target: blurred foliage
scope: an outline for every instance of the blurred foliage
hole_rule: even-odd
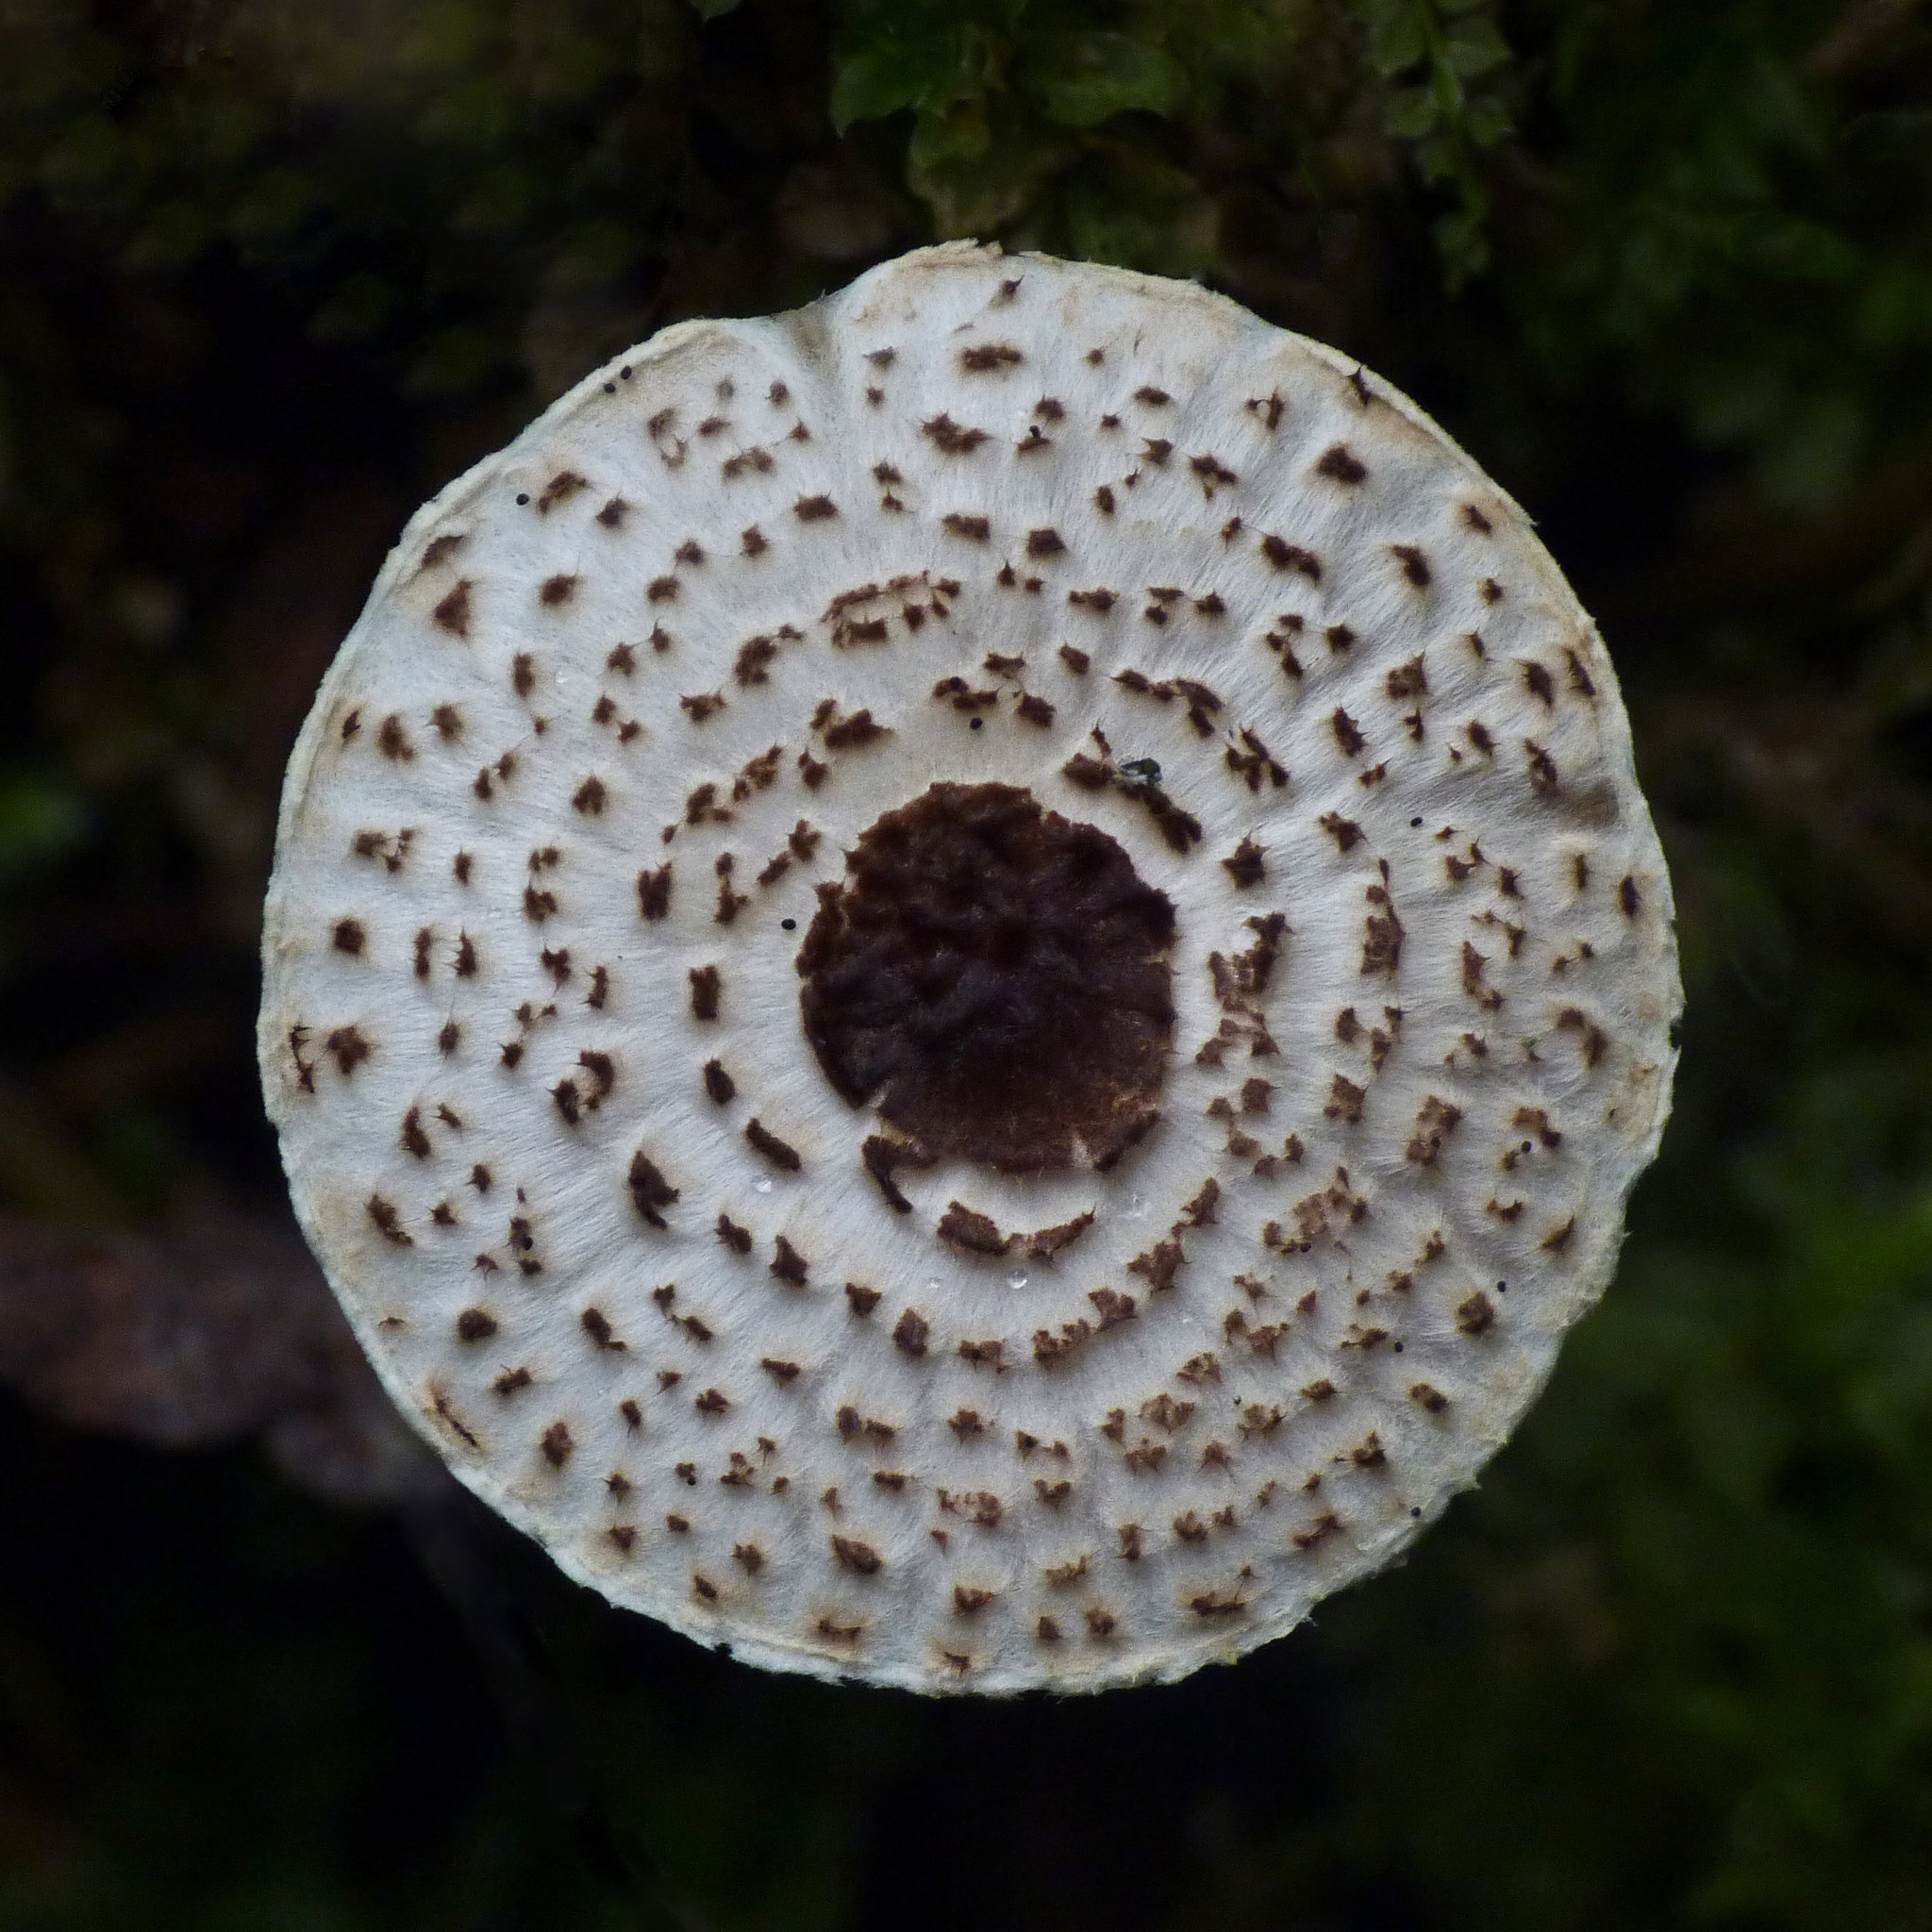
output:
[[[608,353],[680,315],[782,307],[916,242],[962,231],[1211,280],[1277,322],[1338,342],[1410,391],[1535,512],[1613,644],[1677,883],[1690,1003],[1678,1109],[1607,1305],[1580,1331],[1521,1439],[1411,1561],[1231,1673],[1089,1704],[945,1708],[758,1677],[585,1600],[506,1534],[447,1501],[358,1521],[292,1495],[239,1450],[169,1460],[1,1408],[0,1571],[0,1926],[581,1927],[681,1921],[723,1927],[1512,1927],[1932,1928],[1932,27],[1914,0],[0,0],[0,1205],[102,1226],[203,1196],[267,1204],[278,1183],[250,1066],[254,931],[282,760],[316,680],[406,511]]]

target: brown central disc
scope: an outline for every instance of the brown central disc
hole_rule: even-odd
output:
[[[832,1086],[853,1106],[870,1103],[905,1140],[902,1160],[963,1157],[1009,1173],[1038,1172],[1085,1158],[1105,1166],[1149,1128],[1173,1037],[1171,901],[1140,880],[1124,850],[1105,832],[1043,808],[1026,789],[942,783],[874,822],[848,855],[845,880],[819,887],[821,904],[797,958],[804,1028]]]

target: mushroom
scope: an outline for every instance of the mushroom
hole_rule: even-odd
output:
[[[1391,1561],[1507,1436],[1614,1268],[1625,1199],[1666,1119],[1679,1007],[1670,887],[1604,646],[1519,509],[1410,403],[1357,366],[1191,286],[961,243],[913,253],[791,316],[678,325],[592,375],[414,518],[328,675],[292,758],[267,912],[260,1063],[303,1225],[387,1388],[465,1483],[607,1597],[764,1666],[936,1691],[1086,1688],[1177,1676],[1291,1629],[1321,1596]]]

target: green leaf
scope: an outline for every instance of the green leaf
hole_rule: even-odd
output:
[[[1439,106],[1431,91],[1425,87],[1414,87],[1394,91],[1389,97],[1384,113],[1384,128],[1391,137],[1407,140],[1420,139],[1432,131],[1438,123]]]
[[[856,121],[883,118],[917,104],[925,91],[924,78],[913,72],[907,62],[886,50],[868,50],[836,62],[829,108],[834,131],[842,136]]]
[[[1452,291],[1458,290],[1489,265],[1490,248],[1484,226],[1484,211],[1478,207],[1467,207],[1441,216],[1433,225],[1435,238]]]
[[[974,91],[971,74],[974,35],[954,33],[944,24],[925,25],[923,31],[904,32],[889,24],[876,39],[857,44],[836,60],[829,110],[834,130],[842,135],[855,121],[882,118],[902,110],[943,108]]]
[[[78,798],[49,775],[17,771],[0,775],[0,879],[9,879],[59,858],[80,841],[87,828],[87,812]]]
[[[1400,72],[1423,58],[1426,49],[1423,13],[1412,0],[1374,0],[1366,11],[1370,31],[1370,60],[1376,74],[1385,77]]]
[[[1179,66],[1159,47],[1122,33],[1093,31],[1055,37],[1031,48],[1024,74],[1025,86],[1041,100],[1048,118],[1065,126],[1082,128],[1095,126],[1118,113],[1138,109],[1165,114],[1178,101],[1186,82]]]
[[[1485,95],[1472,101],[1464,117],[1464,129],[1474,146],[1486,148],[1493,145],[1511,130],[1511,124],[1505,105],[1494,96]]]
[[[1067,237],[1078,257],[1174,276],[1200,276],[1217,267],[1216,208],[1190,173],[1124,144],[1092,154],[1067,192],[1063,208]]]
[[[1510,49],[1492,21],[1482,18],[1465,21],[1457,26],[1446,45],[1443,56],[1450,68],[1466,78],[1480,75],[1508,62],[1512,57]]]
[[[1448,65],[1439,62],[1432,69],[1429,83],[1430,90],[1444,115],[1453,119],[1459,116],[1464,106],[1465,92],[1459,78]]]
[[[974,99],[952,104],[944,108],[920,113],[908,150],[908,167],[924,171],[976,162],[987,154],[990,139],[984,102]]]
[[[972,158],[927,161],[916,153],[908,158],[908,184],[930,208],[937,232],[946,238],[990,237],[1008,227],[1034,202],[1054,171],[1064,164],[1069,156],[1058,142],[1028,141],[1021,131],[1002,126],[995,138],[989,132],[982,151]]]
[[[1463,171],[1462,160],[1453,137],[1438,132],[1420,141],[1414,150],[1415,162],[1424,178],[1433,183],[1441,183],[1460,178]]]

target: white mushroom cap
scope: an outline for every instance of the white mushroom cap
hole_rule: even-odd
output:
[[[1670,890],[1605,649],[1520,510],[1410,403],[1340,358],[1190,285],[961,244],[908,255],[794,315],[675,326],[586,381],[415,517],[326,679],[291,766],[267,916],[260,1058],[298,1211],[389,1390],[468,1485],[606,1596],[765,1666],[932,1690],[1074,1689],[1177,1676],[1291,1629],[1324,1593],[1387,1564],[1503,1442],[1614,1267],[1626,1195],[1662,1132],[1679,1007]]]

